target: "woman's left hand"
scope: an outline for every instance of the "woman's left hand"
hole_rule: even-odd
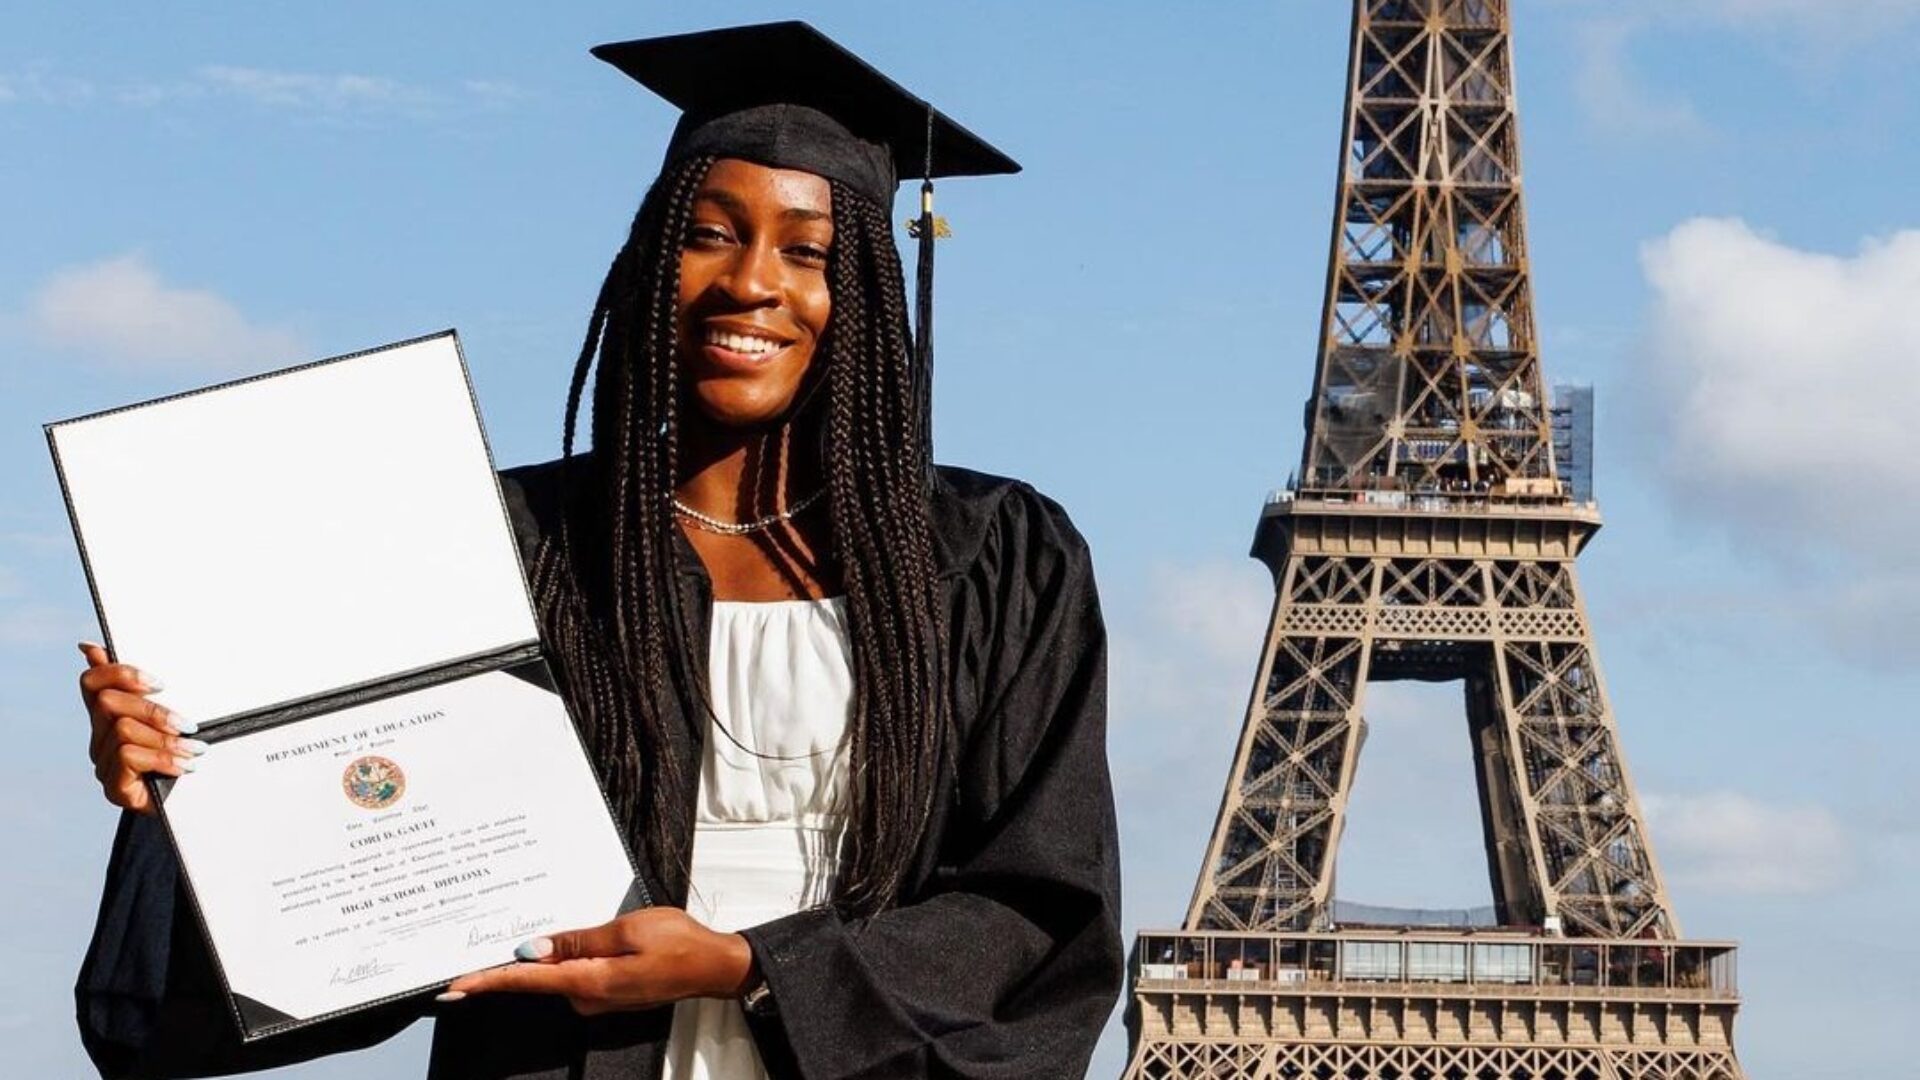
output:
[[[525,962],[463,976],[452,983],[441,1001],[490,991],[561,994],[583,1015],[638,1009],[694,997],[732,997],[744,993],[754,982],[752,953],[744,936],[713,931],[678,908],[654,907],[637,910],[594,928],[553,934],[523,943],[515,952]]]

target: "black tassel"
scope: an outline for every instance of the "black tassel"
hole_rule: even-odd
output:
[[[933,349],[932,339],[934,260],[936,228],[933,212],[933,183],[923,179],[921,190],[921,211],[917,221],[918,247],[916,280],[914,359],[915,401],[919,430],[917,434],[925,460],[931,465],[931,404]]]

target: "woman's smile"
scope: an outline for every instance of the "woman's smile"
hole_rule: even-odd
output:
[[[753,371],[777,361],[781,353],[794,343],[794,338],[761,328],[716,320],[704,324],[700,342],[701,352],[708,361],[719,367],[743,371]]]

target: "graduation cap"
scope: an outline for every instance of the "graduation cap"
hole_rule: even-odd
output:
[[[922,179],[921,209],[914,231],[919,243],[916,283],[916,370],[923,407],[930,389],[933,244],[937,227],[932,212],[932,180],[944,177],[1018,173],[1019,164],[803,21],[785,21],[599,45],[591,51],[683,111],[666,151],[665,167],[698,156],[738,158],[771,167],[797,169],[837,181],[888,208],[901,178]]]
[[[800,169],[843,182],[887,207],[899,179],[1004,174],[1020,171],[1017,163],[805,22],[787,21],[600,45],[591,51],[684,112],[667,150],[668,164],[696,155],[737,157],[774,167]]]

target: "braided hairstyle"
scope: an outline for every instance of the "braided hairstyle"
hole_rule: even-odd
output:
[[[696,778],[681,774],[667,729],[683,715],[703,720],[712,714],[700,656],[705,648],[676,587],[677,521],[669,503],[676,485],[682,401],[675,347],[680,252],[694,194],[713,160],[701,157],[669,167],[650,189],[601,288],[571,382],[563,446],[569,458],[588,373],[598,358],[591,399],[594,452],[557,529],[550,530],[533,562],[533,588],[550,653],[610,799],[631,834],[644,837],[657,870],[678,888],[686,881],[690,853],[679,840]],[[913,374],[903,275],[885,207],[835,182],[831,184],[834,237],[827,262],[831,312],[815,365],[824,363],[825,414],[820,419],[832,551],[845,585],[854,692],[848,737],[847,824],[832,902],[844,915],[867,915],[895,902],[927,821],[950,713],[942,674],[945,631],[935,573],[929,510],[931,463]]]

